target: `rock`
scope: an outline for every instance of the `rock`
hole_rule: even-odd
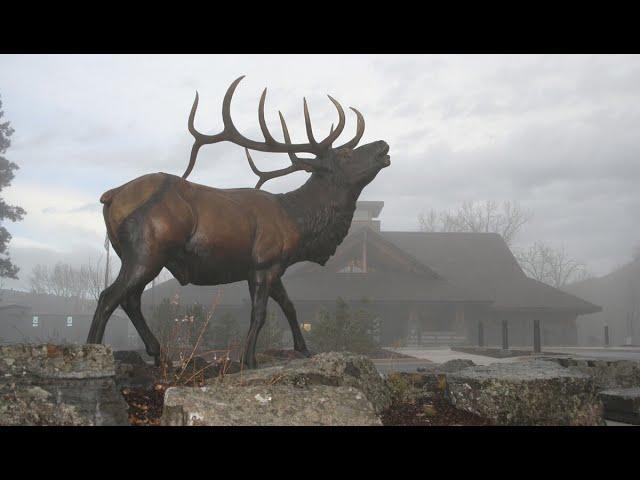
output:
[[[115,366],[111,347],[103,345],[65,345],[43,344],[36,345],[26,344],[0,345],[0,376],[5,377],[12,376],[16,377],[30,375],[45,378],[94,378],[109,377],[115,375]]]
[[[210,384],[220,382],[227,384],[256,385],[293,385],[299,387],[304,387],[312,385],[341,386],[351,386],[361,391],[372,404],[375,410],[379,414],[391,404],[391,392],[388,386],[371,361],[368,357],[347,352],[329,352],[316,355],[308,359],[297,359],[285,361],[279,365],[251,370],[246,370],[235,374],[217,378],[207,383]]]
[[[122,390],[123,388],[148,389],[152,388],[154,384],[160,377],[160,371],[155,365],[145,362],[139,353],[134,351],[118,351],[113,354],[115,362],[115,382],[118,390]]]
[[[81,426],[94,425],[92,419],[78,412],[75,406],[57,402],[50,392],[39,387],[12,383],[0,384],[0,425],[13,426]]]
[[[366,357],[349,353],[328,352],[308,359],[283,359],[280,365],[222,375],[208,381],[202,388],[186,386],[168,388],[164,398],[164,408],[161,420],[162,425],[381,425],[379,414],[391,404],[391,392],[371,361]]]
[[[194,356],[187,364],[183,372],[181,366],[177,372],[180,376],[180,381],[188,384],[190,379],[203,380],[217,378],[223,373],[228,374],[239,372],[241,370],[240,365],[238,362],[227,360],[223,358],[210,362],[199,356]]]
[[[0,390],[3,400],[0,410],[0,425],[128,425],[127,406],[114,382],[115,364],[111,348],[103,345],[21,345],[0,346]]]
[[[120,363],[121,364],[138,365],[138,366],[147,364],[142,357],[137,351],[120,350],[113,352],[113,357],[116,364]]]
[[[400,372],[395,372],[387,375],[386,381],[393,393],[394,400],[401,402],[445,396],[446,375],[452,373],[456,372],[468,367],[475,365],[473,361],[466,359],[454,359],[441,364],[436,363],[428,364],[417,369],[418,373]]]
[[[117,364],[116,369],[115,382],[119,390],[124,388],[133,389],[148,389],[152,387],[157,380],[157,375],[152,367],[126,364]]]
[[[313,384],[302,388],[291,385],[257,385],[219,384],[200,388],[184,387],[172,387],[167,390],[161,424],[167,426],[205,425],[210,426],[250,425],[271,426],[325,425],[332,426],[381,425],[381,421],[362,392],[350,386],[332,386]]]
[[[599,396],[604,406],[604,417],[608,419],[640,426],[640,387],[634,387],[632,388],[625,388],[611,389],[600,392]]]
[[[584,373],[573,371],[551,362],[539,360],[508,363],[496,363],[485,366],[471,367],[446,375],[446,390],[448,398],[458,408],[478,415],[497,425],[604,425],[602,417],[602,404],[597,396],[597,387],[593,379]]]
[[[599,389],[626,388],[640,386],[640,361],[626,360],[612,360],[593,358],[559,357],[543,357],[544,360],[550,361],[556,363],[573,371],[584,373],[592,377]]]

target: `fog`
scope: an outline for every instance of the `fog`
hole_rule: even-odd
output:
[[[157,171],[181,174],[187,162],[191,140],[185,124],[196,88],[201,95],[197,124],[202,132],[219,131],[221,98],[231,80],[246,73],[233,102],[233,116],[244,133],[260,138],[256,118],[257,104],[262,88],[268,86],[267,119],[277,133],[277,109],[286,115],[294,141],[304,141],[302,97],[306,95],[317,131],[327,130],[336,113],[324,94],[329,93],[344,104],[360,108],[368,123],[363,142],[384,138],[391,146],[393,166],[363,192],[363,199],[384,201],[383,228],[389,230],[417,230],[419,212],[455,208],[465,201],[518,201],[534,215],[516,241],[523,246],[539,240],[566,248],[599,276],[628,261],[637,241],[639,228],[634,216],[640,201],[636,188],[639,171],[637,133],[640,121],[640,60],[639,56],[579,55],[259,55],[168,56],[162,55],[1,55],[0,60],[0,88],[6,116],[15,130],[7,157],[21,166],[12,187],[2,192],[8,202],[21,205],[29,212],[24,221],[10,226],[12,256],[22,270],[20,281],[6,280],[6,287],[26,289],[28,274],[36,263],[69,259],[79,263],[87,255],[98,256],[105,235],[98,199],[102,192],[142,174]],[[191,180],[221,187],[252,186],[256,182],[239,148],[226,143],[203,148]],[[276,192],[290,190],[304,181],[305,174],[300,173],[268,183],[265,189]],[[282,155],[257,154],[256,159],[264,169],[288,164]],[[354,132],[355,118],[349,117],[345,137]]]
[[[232,107],[233,117],[243,134],[260,140],[256,109],[263,88],[268,86],[267,119],[273,132],[279,132],[277,110],[285,114],[294,142],[305,141],[302,98],[306,96],[317,135],[328,131],[336,113],[326,94],[360,110],[368,123],[362,143],[383,139],[390,145],[392,162],[364,192],[360,199],[385,202],[380,219],[382,231],[420,231],[419,214],[453,212],[467,202],[513,202],[531,214],[510,245],[515,253],[539,243],[564,252],[584,267],[586,276],[601,277],[630,262],[640,234],[636,217],[640,202],[637,187],[640,173],[638,132],[640,128],[640,56],[631,55],[0,55],[0,91],[5,117],[16,131],[6,157],[20,166],[11,187],[2,191],[3,199],[28,211],[22,222],[5,224],[13,237],[8,247],[12,259],[20,268],[19,279],[3,279],[3,289],[31,290],[30,277],[35,266],[68,263],[76,267],[104,258],[104,230],[99,195],[142,174],[160,171],[180,175],[186,167],[192,141],[185,124],[196,89],[201,94],[196,126],[203,133],[217,133],[222,127],[220,113],[222,96],[232,79],[247,75],[236,92]],[[190,181],[218,187],[251,187],[256,181],[239,146],[226,143],[202,148]],[[299,172],[267,183],[265,191],[286,192],[302,184],[308,174]],[[288,166],[286,155],[255,153],[254,158],[262,169]],[[348,110],[344,138],[350,138],[355,128],[355,116]]]

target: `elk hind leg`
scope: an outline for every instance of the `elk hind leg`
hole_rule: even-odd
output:
[[[103,339],[106,325],[113,312],[125,299],[131,292],[136,290],[140,287],[144,288],[145,285],[158,274],[161,268],[152,268],[139,264],[131,265],[124,261],[115,282],[101,293],[99,300],[86,343],[101,343]]]
[[[147,354],[154,357],[156,365],[160,363],[160,344],[155,336],[148,326],[141,309],[141,296],[144,289],[144,284],[127,295],[121,303],[121,306],[130,319],[144,343]]]

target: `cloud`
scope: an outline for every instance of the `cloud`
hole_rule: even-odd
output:
[[[99,249],[105,232],[98,199],[103,192],[143,174],[160,171],[181,175],[186,167],[193,140],[185,126],[196,88],[201,97],[195,125],[203,134],[221,131],[221,101],[229,83],[241,74],[247,74],[231,103],[234,121],[243,134],[261,141],[257,118],[258,101],[263,88],[269,87],[265,114],[272,134],[281,137],[277,111],[282,110],[295,142],[306,142],[301,98],[307,97],[317,138],[326,134],[337,113],[325,96],[328,92],[345,106],[356,106],[365,116],[367,128],[362,143],[384,138],[391,146],[392,163],[363,193],[362,199],[386,201],[381,220],[385,229],[418,229],[417,214],[430,208],[453,208],[466,200],[517,200],[535,214],[519,241],[541,240],[561,244],[601,274],[626,260],[640,235],[635,218],[640,202],[635,186],[640,178],[638,133],[640,126],[640,56],[580,55],[117,55],[31,56],[1,55],[0,78],[5,114],[16,131],[7,156],[20,166],[12,187],[1,192],[8,202],[23,206],[29,212],[24,221],[10,225],[16,250],[47,246],[52,263],[73,245]],[[254,186],[256,179],[247,164],[242,148],[226,143],[202,147],[190,180],[222,188]],[[265,184],[266,191],[283,192],[300,186],[309,175],[301,172]],[[260,169],[282,168],[290,163],[286,155],[255,153],[254,158]],[[353,136],[355,117],[349,113],[341,142]]]

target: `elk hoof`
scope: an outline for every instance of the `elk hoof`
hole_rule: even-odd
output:
[[[309,358],[313,356],[313,352],[312,354],[308,349],[304,348],[305,349],[297,350],[297,351],[306,358]]]

